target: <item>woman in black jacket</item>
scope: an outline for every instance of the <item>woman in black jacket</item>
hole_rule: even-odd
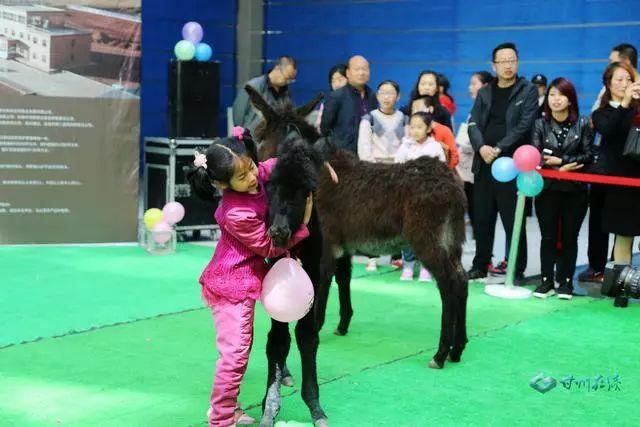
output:
[[[411,110],[412,102],[420,98],[427,97],[431,99],[433,106],[433,111],[429,111],[433,116],[433,120],[448,127],[453,131],[451,115],[447,109],[439,102],[439,79],[438,74],[434,71],[425,70],[421,72],[411,93],[408,105],[400,109],[405,115],[410,116],[411,114]]]
[[[623,148],[631,128],[640,126],[640,82],[635,82],[635,70],[627,64],[615,62],[608,66],[603,75],[605,90],[599,108],[591,115],[595,129],[601,136],[599,165],[605,173],[611,175],[640,178],[640,162],[623,156]],[[603,214],[603,230],[616,235],[614,247],[614,261],[630,263],[634,236],[640,235],[640,188],[634,187],[609,186],[606,193]]]
[[[584,183],[550,180],[545,180],[545,188],[534,200],[542,237],[540,250],[542,277],[541,282],[534,292],[534,296],[544,298],[554,294],[554,277],[560,281],[557,291],[559,299],[572,299],[573,281],[576,266],[578,233],[587,211],[588,199],[587,187]],[[580,117],[576,92],[572,83],[567,79],[560,77],[552,81],[547,91],[544,104],[545,116],[536,120],[533,129],[532,144],[544,153],[544,166],[562,171],[570,171],[579,169],[593,161],[592,145],[593,136],[588,117]],[[561,239],[562,248],[559,252],[556,246],[559,235]],[[554,276],[554,264],[558,270]]]

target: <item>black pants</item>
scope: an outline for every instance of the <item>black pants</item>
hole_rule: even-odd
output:
[[[535,198],[536,212],[541,232],[541,244],[540,251],[542,276],[552,280],[556,277],[562,282],[568,279],[572,282],[575,271],[577,255],[577,244],[579,231],[587,211],[588,203],[588,194],[586,190],[566,191],[561,191],[546,189]],[[559,224],[560,224],[560,237],[562,244],[562,250],[558,251],[557,247]],[[554,265],[557,270],[557,275],[554,275]]]
[[[472,228],[473,237],[475,240],[475,224],[474,213],[473,194],[473,190],[474,184],[469,182],[464,181],[464,191],[466,196],[467,202],[467,210],[469,218],[470,223]]]
[[[588,247],[588,254],[589,266],[594,270],[598,272],[603,272],[607,261],[608,250],[609,232],[603,231],[602,222],[602,217],[607,189],[606,185],[591,184],[589,192],[589,207],[590,211],[589,224]]]
[[[497,216],[499,212],[508,240],[511,238],[513,229],[517,199],[516,180],[506,183],[497,182],[491,175],[491,166],[483,162],[479,170],[475,175],[474,186],[474,210],[476,245],[476,254],[473,261],[473,268],[487,271],[488,264],[491,262]],[[518,274],[523,273],[526,267],[527,259],[526,223],[523,223],[521,232],[516,270]]]

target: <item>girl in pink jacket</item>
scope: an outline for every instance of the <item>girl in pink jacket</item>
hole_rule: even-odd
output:
[[[234,127],[234,137],[224,138],[215,141],[202,153],[195,152],[194,169],[189,175],[189,181],[196,195],[205,200],[212,201],[214,196],[214,185],[223,191],[222,199],[215,213],[215,218],[222,232],[212,259],[206,267],[199,280],[204,300],[212,307],[219,358],[216,365],[213,389],[210,400],[209,426],[232,426],[239,422],[245,423],[249,417],[236,407],[241,382],[247,366],[253,335],[254,306],[261,293],[261,284],[268,268],[265,259],[280,256],[309,235],[306,225],[310,219],[312,201],[308,199],[303,225],[290,239],[286,248],[275,247],[267,231],[268,203],[265,185],[277,159],[273,159],[257,164],[255,146],[248,132]]]

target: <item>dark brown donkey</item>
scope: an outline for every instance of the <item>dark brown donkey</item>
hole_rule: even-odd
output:
[[[441,331],[438,349],[429,363],[430,368],[442,368],[446,359],[458,363],[467,342],[466,327],[466,306],[468,294],[468,283],[461,261],[462,247],[465,237],[464,215],[465,209],[465,195],[453,172],[442,162],[432,158],[424,157],[402,164],[375,164],[361,161],[353,154],[344,150],[336,150],[328,139],[322,137],[304,118],[320,100],[318,98],[297,109],[288,104],[270,107],[254,89],[245,86],[252,103],[263,115],[264,120],[256,130],[256,137],[261,143],[259,150],[261,160],[275,156],[279,158],[267,186],[270,203],[270,234],[275,244],[284,245],[291,233],[299,228],[302,221],[306,197],[310,191],[314,191],[314,214],[309,225],[311,236],[301,243],[300,258],[316,289],[313,312],[299,321],[296,327],[296,337],[302,360],[302,396],[309,407],[315,422],[326,423],[326,416],[320,408],[316,369],[318,333],[323,324],[331,279],[335,275],[340,297],[340,320],[336,333],[346,335],[353,313],[350,297],[351,255],[357,250],[373,255],[397,252],[406,245],[411,247],[416,256],[436,279],[442,302]],[[269,361],[268,389],[265,397],[263,422],[274,419],[280,404],[279,386],[285,367],[290,341],[287,325],[273,321],[266,350]],[[335,184],[323,167],[324,160],[328,160],[340,179]]]

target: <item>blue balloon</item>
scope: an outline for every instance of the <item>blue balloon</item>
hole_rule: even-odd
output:
[[[538,171],[532,171],[519,173],[517,180],[517,187],[520,192],[526,196],[530,197],[534,197],[538,195],[542,190],[544,186],[544,180]]]
[[[500,157],[494,161],[491,167],[491,171],[493,176],[497,181],[502,182],[507,182],[511,181],[517,177],[519,172],[512,158],[508,157]]]
[[[212,52],[213,54],[212,48],[206,43],[198,43],[196,46],[195,56],[198,61],[208,61],[212,56]]]

